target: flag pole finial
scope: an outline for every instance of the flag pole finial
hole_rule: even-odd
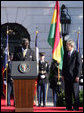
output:
[[[80,34],[80,28],[79,26],[78,31]]]
[[[38,27],[36,27],[36,36],[38,33]]]
[[[80,48],[79,45],[80,47],[79,42],[79,38],[80,32],[80,28],[79,26],[77,33],[77,46],[78,52],[80,52]]]
[[[13,33],[13,30],[12,29],[8,29],[8,25],[7,24],[7,29],[6,33],[9,34]]]

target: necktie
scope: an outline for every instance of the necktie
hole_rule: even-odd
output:
[[[69,61],[70,57],[70,52],[68,52],[68,57],[67,57]]]
[[[26,54],[26,51],[24,49],[23,56],[24,58]]]
[[[68,52],[68,56],[70,57],[70,52]]]

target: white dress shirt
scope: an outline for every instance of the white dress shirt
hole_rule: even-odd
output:
[[[68,55],[71,56],[74,50],[73,48],[72,50],[68,52]]]

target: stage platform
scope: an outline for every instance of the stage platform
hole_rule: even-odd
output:
[[[66,107],[52,107],[52,105],[51,105],[51,107],[50,106],[48,107],[48,105],[50,105],[50,103],[47,103],[47,107],[37,107],[37,105],[34,104],[34,107],[33,108],[34,108],[34,112],[83,112],[83,107],[78,108],[81,109],[79,111],[65,111]],[[8,106],[6,106],[6,102],[5,99],[1,99],[1,112],[15,112],[14,101],[13,99],[11,99],[11,106],[8,107]],[[52,103],[51,104],[52,104]]]

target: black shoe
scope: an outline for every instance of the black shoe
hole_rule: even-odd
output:
[[[7,104],[7,106],[11,106],[11,104]]]
[[[73,111],[79,111],[79,109],[73,109]]]
[[[71,109],[65,109],[65,111],[74,111]]]
[[[39,104],[38,107],[41,107],[41,104]]]
[[[43,106],[44,107],[46,107],[45,103]]]
[[[79,111],[79,107],[78,106],[74,106],[73,109],[73,111]]]

